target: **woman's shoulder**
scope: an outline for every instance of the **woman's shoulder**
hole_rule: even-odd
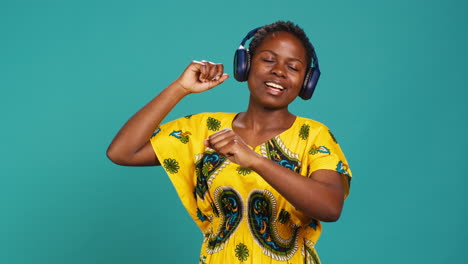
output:
[[[308,118],[304,117],[298,116],[296,118],[296,122],[298,126],[303,127],[307,127],[314,130],[319,130],[324,129],[328,130],[328,127],[324,124],[320,122],[313,119]]]
[[[307,139],[308,138],[314,142],[318,139],[329,139],[338,144],[336,138],[329,127],[326,125],[318,121],[308,118],[300,117],[298,116],[296,120],[296,124],[295,124],[300,135],[307,135]]]
[[[193,118],[200,119],[212,117],[210,118],[217,118],[221,119],[233,117],[234,116],[238,114],[236,113],[217,112],[201,112],[203,113],[192,114],[184,116],[184,118],[189,118],[187,119]]]
[[[225,128],[230,128],[232,124],[232,121],[238,113],[213,112],[202,112],[204,113],[191,114],[180,118],[176,121],[195,126],[200,127],[204,125],[210,130],[215,131]]]
[[[220,121],[231,120],[238,114],[236,113],[235,113],[215,112],[202,112],[204,113],[200,113],[187,115],[181,118],[194,121],[209,120],[216,120]]]

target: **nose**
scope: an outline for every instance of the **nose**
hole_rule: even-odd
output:
[[[286,77],[285,72],[284,65],[281,63],[277,63],[272,67],[271,71],[273,74],[279,77],[285,78]]]

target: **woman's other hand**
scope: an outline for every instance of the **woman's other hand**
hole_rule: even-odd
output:
[[[224,68],[223,64],[220,64],[206,61],[192,61],[176,81],[187,93],[199,93],[211,89],[225,81],[230,76],[223,72]]]
[[[240,136],[235,133],[232,129],[224,129],[213,134],[204,142],[206,146],[216,151],[227,158],[232,162],[235,163],[244,168],[251,168],[258,158],[262,158],[254,151],[244,142]]]

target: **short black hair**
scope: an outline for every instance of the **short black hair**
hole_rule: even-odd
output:
[[[250,43],[249,48],[249,52],[252,57],[257,49],[266,37],[272,33],[276,32],[280,32],[282,31],[290,33],[299,39],[303,45],[306,51],[307,68],[311,67],[312,61],[313,47],[311,43],[305,33],[304,30],[297,25],[289,21],[278,21],[271,24],[264,26],[258,30],[255,34],[253,39]]]

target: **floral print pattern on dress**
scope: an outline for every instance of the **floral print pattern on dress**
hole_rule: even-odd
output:
[[[212,131],[218,131],[220,129],[221,123],[220,121],[214,118],[210,117],[208,117],[207,122],[207,128]]]
[[[250,169],[244,168],[239,166],[236,170],[238,174],[246,176],[245,175],[252,173],[251,172],[253,171]]]
[[[184,132],[181,131],[183,130],[174,130],[174,131],[169,134],[169,135],[174,137],[178,139],[183,143],[185,144],[189,142],[189,136],[192,134],[188,131]]]
[[[314,155],[319,153],[330,154],[331,154],[330,149],[328,149],[328,148],[324,146],[319,146],[318,148],[315,144],[313,145],[312,145],[310,150],[309,153],[309,154]]]
[[[235,256],[242,262],[246,261],[249,255],[249,251],[247,247],[247,246],[242,243],[240,243],[236,246],[235,251]]]
[[[165,159],[163,163],[164,168],[170,173],[172,174],[177,173],[180,168],[179,163],[174,159]]]
[[[303,124],[300,129],[299,136],[302,140],[307,140],[308,136],[309,136],[310,126],[306,124]]]

